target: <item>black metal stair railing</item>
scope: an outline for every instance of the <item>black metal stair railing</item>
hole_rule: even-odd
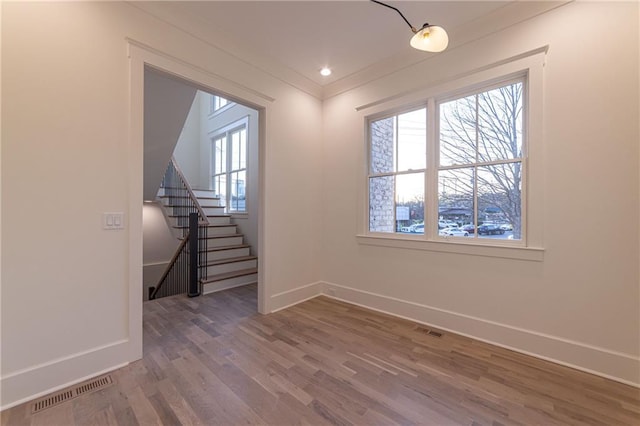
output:
[[[157,285],[149,289],[149,300],[179,294],[188,294],[191,298],[200,295],[201,291],[200,278],[205,276],[206,268],[208,220],[195,195],[173,157],[170,161],[161,184],[164,191],[164,196],[168,201],[168,206],[171,210],[171,215],[175,220],[175,226],[182,240]]]
[[[176,229],[180,232],[183,239],[188,232],[189,216],[192,213],[197,213],[199,221],[208,222],[206,215],[200,206],[196,197],[176,163],[172,156],[162,181],[161,186],[164,190],[164,195],[168,200],[168,205],[171,209],[172,216],[175,220]]]
[[[201,248],[204,248],[206,260],[206,245],[202,246],[202,240],[199,235],[206,232],[206,226],[202,226],[199,222],[197,213],[191,213],[189,217],[189,225],[187,232],[173,257],[169,263],[157,285],[157,286],[149,288],[149,301],[158,298],[187,293],[189,297],[199,296],[201,293],[199,275],[200,270],[199,265],[204,262],[201,253]]]

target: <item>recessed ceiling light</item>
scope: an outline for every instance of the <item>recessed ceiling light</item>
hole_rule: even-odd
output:
[[[326,67],[325,67],[320,70],[320,74],[325,77],[331,75],[332,71],[330,68]]]

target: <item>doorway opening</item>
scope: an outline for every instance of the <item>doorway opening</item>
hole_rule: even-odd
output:
[[[204,295],[242,286],[259,289],[258,273],[260,198],[260,143],[261,113],[257,108],[233,96],[200,86],[150,67],[144,67],[144,199],[142,220],[143,240],[143,300],[184,293],[196,294],[186,290],[189,274],[196,270],[199,292]],[[190,237],[188,228],[189,214],[197,214],[198,220],[197,243],[198,247],[197,268],[189,268],[190,259],[187,241]]]

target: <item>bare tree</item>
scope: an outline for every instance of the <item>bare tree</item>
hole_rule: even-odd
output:
[[[478,214],[491,207],[497,208],[512,225],[514,238],[521,239],[521,212],[522,196],[521,192],[522,154],[522,103],[523,85],[519,82],[441,104],[440,114],[440,164],[451,168],[446,172],[441,172],[441,176],[448,175],[456,180],[455,198],[478,202]]]

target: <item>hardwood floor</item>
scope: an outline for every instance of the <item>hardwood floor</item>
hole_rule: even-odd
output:
[[[255,424],[283,425],[306,424],[368,425],[417,424],[444,425],[509,425],[513,424],[542,425],[586,424],[593,425],[640,425],[640,390],[595,376],[449,333],[429,334],[427,327],[323,297],[316,298],[274,314],[263,316],[256,313],[256,286],[247,286],[192,299],[180,295],[144,303],[144,358],[112,373],[114,384],[31,415],[32,402],[2,412],[1,425],[90,425],[107,424],[132,425],[179,424],[228,425]]]

